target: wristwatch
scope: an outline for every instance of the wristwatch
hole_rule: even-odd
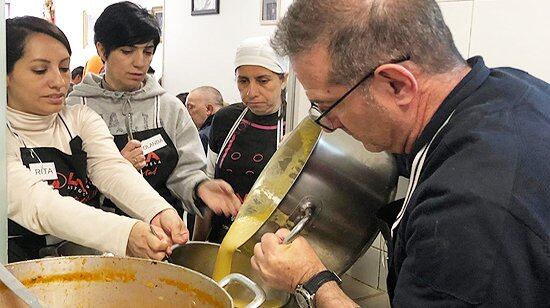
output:
[[[333,271],[325,270],[315,275],[304,284],[300,284],[296,287],[295,292],[295,296],[297,303],[300,308],[310,308],[315,307],[315,295],[319,288],[324,284],[331,281],[335,281],[339,285],[343,282]]]

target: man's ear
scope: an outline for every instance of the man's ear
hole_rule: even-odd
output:
[[[207,104],[209,105],[206,105],[207,113],[209,116],[213,114],[214,112],[214,108],[211,104]]]
[[[96,50],[98,54],[104,63],[106,62],[107,58],[106,54],[105,53],[105,49],[102,43],[98,42],[97,42],[95,46],[96,46]]]
[[[377,68],[374,74],[374,79],[382,83],[382,90],[384,94],[393,96],[398,105],[405,105],[411,102],[412,99],[416,96],[418,89],[417,81],[414,75],[407,69],[401,65],[393,64],[385,64]]]

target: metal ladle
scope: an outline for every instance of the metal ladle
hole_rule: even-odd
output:
[[[39,301],[37,297],[26,288],[11,272],[7,270],[3,264],[0,264],[0,280],[13,292],[31,308],[43,308]]]

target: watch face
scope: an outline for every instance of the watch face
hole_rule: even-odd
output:
[[[295,298],[297,303],[300,308],[310,308],[308,301],[304,295],[300,293],[296,292],[298,293],[295,293]]]

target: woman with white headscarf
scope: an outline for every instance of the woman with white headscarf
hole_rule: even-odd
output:
[[[279,57],[270,45],[268,37],[256,37],[243,40],[237,50],[235,60],[235,70],[237,85],[241,96],[242,102],[225,107],[216,113],[212,123],[207,160],[207,174],[211,177],[224,180],[232,186],[239,199],[244,200],[259,175],[276,150],[284,133],[284,122],[285,108],[284,91],[287,81],[288,65],[284,58]],[[211,219],[207,218],[196,226],[195,240],[202,240],[207,239],[212,242],[221,242],[233,220],[220,216],[212,215]]]

